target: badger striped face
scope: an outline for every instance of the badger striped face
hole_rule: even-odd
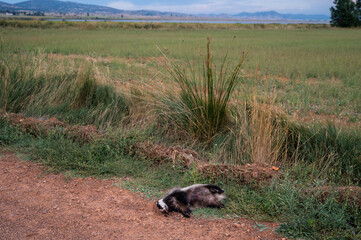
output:
[[[159,199],[161,200],[157,201],[157,206],[162,212],[166,212],[168,211],[168,207],[166,203],[162,200],[164,199]]]
[[[223,194],[215,194],[214,196],[216,197],[217,201],[221,201],[227,197],[222,193]]]

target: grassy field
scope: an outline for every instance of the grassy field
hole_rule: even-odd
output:
[[[154,79],[158,69],[156,58],[162,55],[158,47],[171,58],[176,59],[193,58],[203,51],[207,36],[211,37],[214,60],[219,63],[224,56],[226,51],[230,49],[229,62],[236,62],[244,50],[248,54],[243,68],[245,72],[244,89],[257,90],[260,94],[264,93],[275,92],[277,96],[276,102],[291,113],[301,111],[301,115],[310,112],[317,114],[332,114],[336,118],[356,122],[360,121],[361,98],[360,93],[360,71],[361,47],[359,43],[361,33],[359,29],[295,29],[291,30],[257,29],[215,29],[183,30],[111,29],[97,29],[93,30],[65,28],[59,29],[30,29],[6,28],[1,30],[2,41],[11,43],[11,47],[20,51],[32,51],[38,48],[44,49],[45,52],[57,54],[90,56],[96,59],[100,57],[109,58],[97,63],[108,68],[114,81]]]
[[[361,123],[361,61],[361,29],[343,29],[315,26],[258,25],[246,27],[242,25],[153,24],[64,23],[5,21],[1,24],[0,73],[0,109],[37,117],[55,117],[67,123],[84,125],[93,123],[106,135],[94,141],[81,143],[56,131],[44,136],[33,132],[29,134],[9,124],[3,116],[0,120],[0,146],[31,153],[34,158],[56,170],[86,175],[131,177],[125,187],[139,190],[149,197],[158,197],[174,185],[185,185],[202,181],[211,181],[226,188],[228,199],[221,215],[244,215],[257,219],[277,220],[283,223],[278,231],[289,237],[315,239],[354,239],[360,237],[361,231],[360,207],[356,201],[341,201],[338,192],[323,198],[322,191],[304,195],[310,189],[320,189],[335,186],[360,186],[361,172]],[[194,167],[172,166],[172,161],[158,162],[138,154],[134,149],[141,142],[156,144],[177,145],[197,150],[201,157],[212,164],[228,164],[233,167],[258,162],[281,168],[282,177],[267,185],[244,185],[228,176],[215,178],[204,176]],[[207,36],[211,40],[207,49]],[[217,213],[211,210],[207,216]],[[227,52],[227,59],[222,63]]]

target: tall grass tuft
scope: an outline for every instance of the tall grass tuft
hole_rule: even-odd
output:
[[[112,85],[99,83],[94,72],[94,68],[90,63],[78,65],[73,62],[66,62],[61,60],[53,59],[42,51],[32,52],[21,52],[14,54],[5,47],[0,48],[0,108],[10,112],[23,113],[34,116],[54,116],[66,121],[81,124],[95,124],[100,127],[106,127],[112,125],[119,124],[123,117],[127,114],[128,110],[127,104],[124,98]]]
[[[215,158],[219,161],[235,164],[243,164],[253,162],[259,162],[266,163],[287,168],[301,166],[307,166],[312,174],[309,176],[310,180],[320,181],[325,181],[332,184],[353,185],[359,185],[361,177],[361,164],[360,160],[361,152],[361,132],[356,128],[341,128],[332,123],[324,125],[320,124],[311,124],[299,123],[289,118],[280,109],[276,108],[272,101],[261,103],[255,97],[253,100],[243,103],[232,103],[232,122],[227,133],[219,136],[213,141],[214,145]]]
[[[288,157],[292,159],[296,162],[304,162],[315,168],[318,173],[317,179],[318,178],[328,179],[330,181],[345,184],[355,184],[359,186],[361,177],[361,134],[358,128],[343,129],[338,127],[333,123],[329,123],[326,125],[316,124],[308,126],[294,122],[288,125],[288,133],[286,142],[288,150]]]
[[[276,108],[272,101],[271,103],[259,103],[255,98],[249,110],[248,119],[249,123],[248,125],[250,134],[251,148],[251,156],[253,162],[261,162],[276,165],[282,164],[286,159],[287,153],[287,149],[285,146],[288,129],[288,122],[286,116]]]
[[[172,125],[184,133],[190,134],[192,137],[202,141],[209,141],[223,130],[229,120],[229,111],[228,106],[233,91],[240,79],[241,72],[241,68],[245,55],[243,55],[230,74],[227,71],[229,66],[227,63],[227,53],[218,69],[212,62],[210,47],[210,40],[208,37],[207,48],[207,54],[200,69],[197,70],[190,60],[186,61],[186,66],[167,59],[170,66],[170,73],[179,88],[179,91],[169,91],[165,96],[158,98],[159,101],[158,105],[163,117]]]
[[[227,133],[215,139],[214,144],[217,159],[222,159],[222,161],[238,165],[241,164],[258,162],[276,165],[282,165],[287,159],[287,147],[285,146],[287,138],[288,124],[288,120],[285,114],[274,105],[272,99],[267,100],[261,104],[255,95],[251,100],[243,102],[232,102],[232,122]]]

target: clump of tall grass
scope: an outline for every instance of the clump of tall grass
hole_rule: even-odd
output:
[[[317,124],[309,125],[292,122],[288,127],[288,132],[286,141],[288,150],[288,157],[297,162],[302,162],[316,169],[317,174],[316,178],[322,178],[332,182],[340,183],[348,185],[353,184],[359,185],[361,177],[361,134],[358,128],[353,129],[341,128],[332,123],[325,125]]]
[[[308,169],[307,171],[311,173],[310,180],[321,181],[325,181],[329,183],[345,185],[354,184],[359,185],[361,177],[361,164],[360,160],[361,152],[361,135],[358,129],[346,128],[341,128],[332,123],[328,123],[327,125],[299,123],[291,119],[280,109],[276,108],[272,101],[262,101],[254,99],[243,103],[232,103],[232,120],[227,132],[216,137],[213,142],[214,157],[219,161],[235,164],[243,164],[253,162],[260,162],[283,167],[284,168],[293,168],[301,165]]]
[[[243,164],[253,162],[260,162],[275,165],[279,165],[284,162],[287,150],[284,145],[287,137],[287,120],[286,116],[281,110],[277,109],[270,98],[267,102],[260,103],[254,95],[253,99],[243,102],[236,102],[232,103],[232,123],[227,132],[221,139],[217,139],[215,147],[219,146],[218,150],[217,157],[227,162],[235,164]]]
[[[73,62],[69,62],[53,59],[42,51],[32,52],[20,52],[15,54],[8,48],[4,44],[0,51],[0,107],[6,111],[18,113],[23,113],[35,116],[55,116],[63,120],[81,124],[95,124],[101,127],[106,127],[110,125],[118,124],[128,111],[128,107],[124,98],[112,85],[105,83],[100,83],[96,78],[93,66],[90,63],[78,65]]]
[[[245,55],[243,55],[230,74],[228,71],[227,54],[224,58],[218,70],[212,62],[210,47],[210,40],[208,37],[207,50],[207,54],[202,64],[200,69],[197,69],[189,59],[185,65],[167,59],[170,66],[170,75],[177,85],[179,90],[172,89],[160,97],[158,95],[158,107],[164,120],[170,125],[179,130],[180,134],[185,134],[201,141],[209,141],[225,129],[226,125],[229,120],[229,104],[231,96],[241,76],[241,68]]]

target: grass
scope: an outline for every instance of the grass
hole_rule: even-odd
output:
[[[328,186],[360,185],[361,171],[360,95],[359,72],[360,47],[358,43],[360,32],[355,29],[304,29],[282,27],[273,29],[254,29],[213,27],[203,28],[192,24],[192,28],[170,25],[118,27],[99,24],[63,26],[64,23],[25,22],[16,27],[13,22],[1,22],[5,28],[1,30],[0,67],[0,108],[10,112],[18,112],[37,117],[57,117],[63,121],[82,125],[94,124],[103,129],[104,136],[89,142],[78,142],[56,131],[45,136],[30,135],[0,119],[0,146],[31,154],[31,158],[41,162],[54,171],[85,176],[112,177],[128,177],[122,186],[140,192],[152,199],[158,198],[172,187],[212,181],[225,189],[227,194],[226,209],[219,211],[200,211],[195,214],[210,216],[247,216],[257,220],[274,220],[282,223],[278,231],[291,238],[324,239],[358,239],[361,231],[360,208],[355,202],[340,201],[337,192],[324,199],[321,193],[305,194],[307,189]],[[181,145],[198,150],[202,157],[216,164],[225,163],[241,166],[246,163],[261,162],[280,167],[284,176],[267,185],[254,185],[244,186],[229,178],[207,179],[194,168],[174,167],[171,160],[162,162],[140,156],[134,151],[134,145],[140,142],[159,142],[172,145]],[[295,114],[340,120],[340,123],[312,123],[294,120],[291,116]],[[198,46],[207,36],[212,39],[212,56],[209,44],[205,55]],[[226,60],[224,53],[234,36],[236,36]],[[239,62],[245,49],[248,54],[244,62]],[[197,62],[191,59],[198,56],[203,60]],[[156,115],[163,112],[163,119]]]
[[[97,81],[92,67],[89,63],[84,65],[77,65],[74,63],[65,64],[64,62],[52,61],[47,55],[40,52],[26,54],[13,55],[6,46],[2,46],[1,50],[0,65],[0,84],[2,87],[0,94],[0,104],[2,109],[9,112],[22,113],[35,116],[55,116],[72,123],[91,124],[95,124],[100,127],[106,127],[120,122],[123,116],[127,114],[128,108],[126,103],[120,92],[116,91],[112,85],[108,84],[101,84]]]
[[[319,124],[307,127],[299,125],[290,126],[287,142],[289,147],[288,154],[292,153],[293,157],[311,164],[313,167],[318,168],[319,177],[329,179],[334,182],[342,183],[346,185],[353,184],[360,185],[361,167],[359,157],[361,153],[361,147],[360,143],[361,135],[357,129],[341,130],[332,124],[324,125],[317,125]]]
[[[131,145],[143,139],[150,138],[146,132],[135,132],[109,131],[104,137],[93,142],[79,143],[55,133],[43,138],[25,134],[18,129],[8,125],[2,118],[0,124],[0,147],[7,147],[16,151],[26,151],[32,154],[31,159],[35,159],[48,166],[53,171],[71,171],[78,176],[119,177],[128,177],[127,181],[118,184],[123,187],[136,191],[153,200],[159,198],[164,195],[165,191],[175,186],[183,186],[197,182],[203,182],[208,180],[192,174],[192,169],[188,170],[181,167],[173,168],[170,161],[159,164],[135,155],[132,151]],[[277,231],[289,237],[312,239],[338,238],[351,239],[357,239],[361,232],[360,207],[351,203],[342,203],[337,201],[337,193],[324,200],[316,195],[307,197],[303,192],[304,187],[300,188],[300,181],[308,181],[308,176],[294,178],[291,173],[283,179],[279,179],[268,186],[257,188],[250,186],[241,186],[235,182],[229,181],[225,183],[219,180],[214,183],[223,187],[227,194],[226,208],[222,210],[198,210],[194,214],[212,217],[248,216],[256,220],[270,220],[283,222]],[[303,165],[303,171],[309,166]]]
[[[240,75],[241,67],[244,59],[244,55],[234,68],[231,73],[227,73],[226,55],[218,70],[212,63],[210,48],[210,39],[208,39],[206,56],[201,64],[201,71],[195,70],[196,63],[188,61],[185,67],[179,63],[173,62],[167,58],[167,60],[170,65],[170,74],[179,88],[179,93],[173,89],[169,90],[165,95],[154,93],[156,104],[165,121],[174,128],[178,129],[192,138],[197,138],[202,141],[211,141],[215,136],[223,131],[229,118],[229,104],[231,96],[236,86],[240,81]]]
[[[164,73],[156,60],[162,57],[156,46],[161,47],[170,59],[184,60],[198,54],[207,36],[211,38],[215,63],[220,63],[231,40],[236,37],[232,44],[233,51],[228,56],[229,62],[237,62],[244,51],[249,54],[243,66],[245,76],[244,80],[237,91],[242,92],[248,89],[257,89],[258,95],[271,92],[277,93],[276,104],[288,110],[290,114],[297,113],[301,115],[311,112],[317,115],[328,114],[340,119],[346,119],[352,122],[360,121],[360,80],[359,62],[361,50],[357,40],[361,37],[359,29],[261,29],[186,29],[137,29],[133,28],[125,29],[96,29],[92,30],[75,27],[65,28],[60,31],[54,28],[41,29],[27,28],[3,28],[1,34],[4,41],[12,43],[13,51],[32,51],[40,46],[48,53],[71,55],[81,55],[90,56],[100,60],[95,64],[101,69],[109,70],[113,82],[123,82],[132,81],[147,82],[154,80],[165,80],[159,77]],[[239,98],[245,95],[240,93]],[[112,62],[107,62],[108,57]]]

